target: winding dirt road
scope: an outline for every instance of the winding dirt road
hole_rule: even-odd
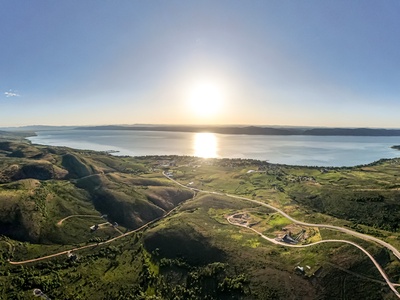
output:
[[[101,216],[95,215],[81,215],[77,214],[79,215],[71,215],[64,218],[57,222],[57,225],[60,226],[61,226],[63,222],[71,218],[76,217],[88,217],[95,218],[93,217],[100,218],[101,218]]]
[[[222,195],[254,203],[271,209],[277,212],[291,221],[296,224],[305,226],[310,227],[314,227],[330,229],[340,231],[354,236],[368,241],[373,241],[383,246],[389,250],[400,260],[400,253],[395,247],[388,243],[375,237],[365,234],[360,233],[349,229],[333,225],[323,224],[319,224],[309,223],[297,220],[292,217],[280,209],[273,206],[264,202],[230,194],[217,192],[202,190],[196,188],[192,188],[184,185],[173,179],[164,174],[165,177],[182,187],[193,190],[198,192],[202,192],[211,194]]]
[[[245,197],[212,191],[208,191],[189,187],[182,184],[167,175],[163,172],[164,176],[179,186],[195,191],[211,194],[222,195],[254,203],[272,209],[293,222],[293,223],[309,227],[314,227],[325,228],[340,231],[368,241],[373,241],[383,246],[388,249],[400,260],[400,252],[392,245],[375,237],[337,226],[325,224],[315,224],[296,220],[283,211],[273,206],[263,202],[251,199]],[[228,222],[233,225],[240,226],[251,230],[255,232],[263,238],[275,244],[284,246],[297,248],[308,247],[323,243],[330,243],[334,242],[339,243],[346,243],[358,248],[366,254],[374,264],[390,288],[398,298],[400,298],[400,294],[396,289],[397,284],[392,283],[382,268],[368,251],[352,241],[331,239],[329,240],[323,240],[305,245],[293,245],[280,242],[274,239],[269,238],[254,229],[247,226],[231,222],[231,215],[228,219]]]
[[[325,243],[344,243],[349,244],[356,247],[369,257],[384,279],[391,290],[395,293],[398,298],[400,298],[400,293],[396,290],[395,286],[396,285],[392,283],[383,269],[370,253],[363,248],[357,244],[353,242],[345,240],[331,239],[323,240],[303,245],[298,245],[290,244],[278,241],[279,240],[269,238],[258,231],[246,225],[239,224],[231,220],[234,215],[230,215],[232,216],[227,217],[228,222],[233,225],[245,228],[251,230],[256,233],[264,239],[268,240],[269,242],[287,247],[298,248],[302,248],[314,246],[318,244]]]
[[[63,255],[65,255],[70,252],[73,252],[85,249],[91,248],[110,243],[114,241],[132,234],[137,232],[162,219],[168,216],[169,215],[178,208],[178,206],[173,209],[161,217],[155,219],[149,222],[134,230],[124,233],[121,232],[121,235],[117,237],[110,239],[106,241],[88,245],[83,246],[74,248],[59,252],[49,255],[33,259],[26,260],[22,261],[11,261],[9,260],[8,262],[13,265],[21,265],[25,264],[39,261]]]
[[[189,189],[193,191],[202,192],[210,194],[223,195],[234,198],[254,203],[274,210],[293,222],[293,223],[305,226],[312,227],[326,228],[343,232],[369,241],[373,241],[387,248],[400,260],[400,252],[394,247],[388,243],[372,236],[356,232],[349,229],[337,226],[324,224],[314,224],[296,220],[281,210],[263,202],[239,196],[217,192],[202,190],[195,188],[188,187],[169,177],[163,172],[164,176],[176,184],[186,189]],[[269,238],[261,233],[250,227],[232,222],[230,217],[226,218],[230,224],[243,227],[253,231],[265,239],[272,243],[288,247],[301,248],[308,247],[323,243],[346,243],[358,248],[366,255],[367,255],[374,264],[390,288],[399,299],[400,297],[400,293],[396,290],[395,286],[399,285],[391,282],[382,268],[368,251],[352,241],[331,239],[327,240],[323,240],[305,245],[293,245],[280,242],[274,239]],[[166,217],[178,208],[178,206],[173,209],[163,216],[153,220],[136,229],[106,241],[74,248],[38,258],[17,262],[13,261],[9,261],[10,264],[16,265],[20,265],[39,261],[67,254],[67,253],[95,247],[110,243],[116,240],[132,234],[141,230],[161,219]],[[61,225],[63,221],[77,215],[73,215],[65,218],[57,222]]]
[[[346,233],[359,238],[369,241],[373,241],[383,246],[389,250],[400,260],[400,253],[395,247],[388,243],[375,237],[365,234],[360,233],[349,229],[337,226],[325,224],[319,224],[309,223],[297,220],[293,218],[287,214],[283,211],[275,207],[260,201],[254,200],[247,198],[239,196],[234,195],[226,194],[226,196],[243,200],[258,204],[269,208],[279,213],[291,221],[296,224],[305,226],[310,227],[316,227],[330,229],[335,230]]]

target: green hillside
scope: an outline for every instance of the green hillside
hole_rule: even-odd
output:
[[[18,240],[39,243],[81,242],[81,235],[72,240],[73,233],[65,232],[56,226],[56,221],[71,215],[98,215],[107,214],[110,221],[118,223],[127,229],[135,229],[156,218],[160,217],[180,203],[192,197],[193,192],[172,186],[164,180],[152,179],[147,186],[137,174],[146,174],[148,169],[144,163],[138,163],[125,159],[90,151],[77,151],[66,148],[54,148],[32,145],[26,142],[2,141],[0,145],[0,202],[1,208],[0,233]],[[76,224],[76,231],[80,225]]]
[[[298,221],[336,225],[379,238],[400,249],[400,233],[398,228],[400,194],[397,179],[400,169],[400,160],[383,160],[370,165],[351,168],[312,168],[275,165],[254,160],[206,159],[173,156],[157,157],[116,157],[106,153],[35,145],[19,138],[3,137],[0,141],[0,277],[0,299],[33,299],[33,289],[39,288],[52,299],[397,299],[368,257],[354,246],[339,242],[325,243],[299,248],[275,244],[255,232],[271,239],[288,234],[297,238],[301,246],[328,239],[353,241],[365,249],[378,261],[393,284],[400,281],[400,262],[388,249],[379,244],[339,231],[296,224],[274,210],[248,200],[255,200],[281,209]],[[227,219],[235,214],[240,222],[248,224],[248,228],[236,226]],[[168,170],[170,179],[162,174]],[[48,258],[44,256],[58,254]]]

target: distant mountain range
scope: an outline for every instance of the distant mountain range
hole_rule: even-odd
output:
[[[29,125],[29,126],[9,127],[0,127],[0,130],[7,131],[17,132],[24,131],[37,131],[56,130],[63,130],[74,129],[78,126],[59,126],[41,125]]]
[[[79,127],[74,129],[81,130],[121,130],[144,131],[158,131],[181,132],[210,132],[222,134],[233,134],[256,135],[298,135],[321,136],[400,136],[400,129],[384,129],[362,128],[314,128],[308,129],[292,127],[292,128],[267,127],[257,126],[193,126],[169,125],[161,126],[155,125],[137,126],[139,125],[131,126],[107,125],[105,126]]]
[[[16,131],[10,132],[12,131],[6,131],[0,130],[0,138],[19,137],[25,137],[34,136],[36,135],[35,132],[31,131],[20,131],[14,132]]]
[[[300,127],[259,126],[251,126],[229,125],[230,126],[216,125],[113,125],[91,126],[46,126],[36,125],[34,126],[12,127],[6,127],[0,128],[0,131],[3,131],[3,135],[7,132],[23,132],[27,135],[31,135],[31,132],[57,130],[120,130],[143,131],[155,131],[178,132],[209,132],[223,134],[261,135],[295,135],[318,136],[400,136],[400,129],[359,128],[322,128]]]

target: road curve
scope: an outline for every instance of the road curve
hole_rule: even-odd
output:
[[[88,245],[82,246],[59,252],[49,255],[33,259],[21,261],[11,261],[9,260],[8,262],[13,265],[21,265],[25,264],[39,261],[67,254],[68,252],[72,252],[90,248],[110,243],[114,241],[137,232],[162,219],[168,216],[169,215],[179,207],[177,206],[164,215],[149,222],[134,230],[124,233],[117,237],[110,239],[106,241]]]
[[[185,188],[200,192],[208,193],[211,194],[224,195],[229,197],[238,199],[254,203],[271,209],[279,213],[296,224],[305,226],[310,227],[315,227],[331,229],[343,232],[368,241],[373,241],[383,246],[388,249],[400,260],[400,253],[395,247],[390,244],[375,237],[365,234],[360,233],[349,229],[333,225],[323,224],[319,224],[309,223],[297,220],[292,217],[280,209],[261,201],[251,199],[235,195],[217,192],[202,190],[194,188],[188,187],[169,177],[164,173],[163,174],[166,178]]]
[[[361,238],[365,240],[374,241],[382,245],[393,252],[393,253],[400,261],[400,252],[393,246],[377,238],[364,234],[359,233],[348,229],[332,225],[316,224],[299,221],[291,217],[280,209],[260,201],[255,200],[239,196],[216,192],[209,191],[188,187],[169,177],[163,171],[163,175],[170,180],[180,186],[194,191],[212,194],[222,195],[247,201],[264,206],[276,211],[293,222],[297,224],[312,227],[326,228],[336,230]],[[155,222],[166,217],[178,208],[177,206],[166,214],[147,223],[136,229],[106,241],[98,243],[74,248],[38,258],[18,262],[12,261],[7,261],[13,265],[21,265],[63,255],[69,252],[77,251],[102,245],[110,243],[116,240],[132,234],[145,228]],[[244,227],[252,230],[264,238],[276,244],[293,247],[307,247],[322,243],[331,242],[340,242],[350,244],[356,247],[365,253],[375,265],[389,286],[399,299],[400,297],[400,293],[395,288],[395,284],[391,283],[387,275],[371,255],[364,248],[353,242],[345,240],[324,240],[305,245],[295,245],[283,244],[273,239],[268,238],[257,231],[249,227],[237,224],[233,224],[235,225]]]
[[[323,243],[344,243],[349,244],[361,250],[365,254],[366,254],[373,263],[380,273],[390,288],[396,295],[400,299],[400,293],[396,290],[395,286],[389,279],[387,275],[377,261],[373,257],[370,253],[356,243],[350,241],[344,240],[331,239],[323,240],[303,245],[294,245],[278,241],[279,240],[269,238],[256,230],[246,225],[242,225],[231,221],[232,215],[226,218],[230,224],[252,230],[263,238],[275,244],[281,245],[286,247],[299,248],[303,248],[312,246]]]
[[[390,244],[375,237],[365,234],[360,233],[349,229],[337,226],[324,224],[319,224],[309,223],[297,220],[293,218],[287,214],[283,211],[275,207],[260,201],[254,200],[239,196],[234,195],[226,194],[226,196],[243,200],[258,204],[269,208],[276,211],[286,218],[299,225],[310,227],[315,227],[331,229],[343,232],[368,241],[373,241],[387,248],[400,260],[400,253],[395,247]]]
[[[64,221],[73,217],[91,217],[95,218],[93,217],[101,218],[101,216],[97,215],[82,215],[76,214],[78,215],[71,215],[64,218],[58,221],[57,224],[59,226],[61,226]]]
[[[1,240],[0,242],[3,242],[8,245],[9,249],[9,251],[12,255],[14,247],[13,246],[11,243],[5,240]]]
[[[316,224],[299,221],[293,218],[287,214],[283,211],[273,206],[260,201],[255,200],[240,196],[217,192],[203,190],[186,186],[180,183],[172,178],[168,176],[163,172],[163,175],[170,180],[178,185],[187,189],[193,190],[198,192],[202,192],[210,194],[224,195],[229,197],[247,201],[258,204],[265,207],[269,208],[279,213],[283,216],[290,220],[294,223],[305,226],[310,227],[315,227],[331,229],[343,232],[368,241],[374,241],[387,248],[400,260],[400,252],[393,246],[388,243],[381,240],[372,236],[356,232],[349,229],[343,228],[338,226],[322,224]],[[396,290],[395,285],[389,279],[385,272],[372,256],[372,255],[363,248],[357,244],[353,242],[345,240],[323,240],[311,244],[305,245],[289,245],[292,247],[306,247],[315,245],[320,243],[333,242],[340,242],[350,244],[358,248],[362,251],[369,257],[383,277],[390,288],[394,292],[399,299],[400,297],[400,293]],[[283,244],[273,239],[268,238],[257,231],[244,225],[235,224],[228,220],[229,223],[239,226],[247,228],[255,232],[265,239],[273,243],[281,245],[287,246],[290,244]]]

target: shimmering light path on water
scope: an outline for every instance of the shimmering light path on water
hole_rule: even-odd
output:
[[[37,132],[38,136],[29,138],[33,143],[103,151],[112,150],[120,151],[115,155],[143,156],[148,155],[184,155],[206,157],[246,158],[262,160],[267,160],[272,163],[278,163],[296,165],[323,166],[351,166],[370,163],[383,158],[392,158],[400,156],[400,152],[389,147],[400,144],[400,137],[369,137],[329,136],[271,136],[249,135],[227,135],[208,133],[164,132],[140,131],[94,130],[65,130],[63,131],[47,131]]]

